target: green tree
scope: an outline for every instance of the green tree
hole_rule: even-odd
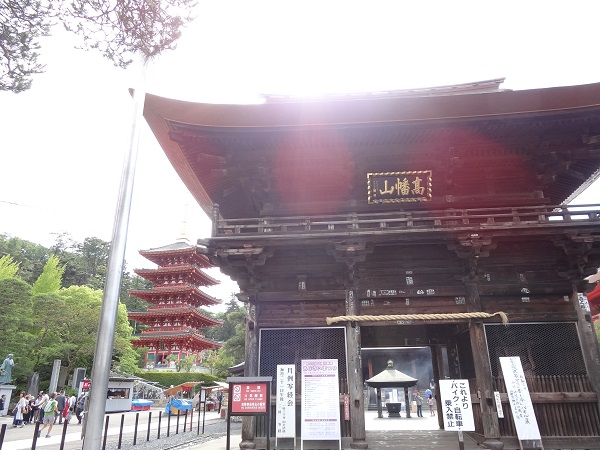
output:
[[[51,8],[49,3],[34,0],[14,1],[8,0],[0,2],[0,20],[2,24],[2,34],[0,60],[1,73],[0,78],[0,90],[7,91],[20,92],[30,88],[31,84],[30,76],[43,71],[44,66],[37,62],[38,55],[37,51],[40,47],[37,41],[39,37],[48,35],[51,21]]]
[[[35,243],[15,237],[8,236],[7,234],[0,234],[0,254],[5,255],[10,255],[13,259],[15,263],[19,265],[19,270],[17,275],[27,283],[33,284],[42,272],[44,266],[50,253],[49,249]]]
[[[226,304],[227,308],[224,312],[217,314],[216,319],[223,321],[223,325],[216,327],[212,327],[203,329],[205,336],[215,341],[224,342],[236,334],[236,326],[241,323],[244,323],[246,314],[246,308],[240,302],[236,300],[234,295],[232,295]],[[211,312],[203,310],[204,314],[211,316]]]
[[[245,360],[245,320],[236,325],[235,334],[226,340],[222,348],[222,352],[231,358],[233,362],[231,365],[235,365]]]
[[[62,279],[65,269],[65,265],[60,265],[60,259],[56,256],[50,256],[43,269],[42,273],[38,278],[33,285],[32,290],[33,295],[56,292],[61,288]]]
[[[125,67],[131,63],[132,54],[137,53],[149,59],[165,50],[174,48],[175,42],[181,35],[181,28],[192,20],[190,9],[196,4],[195,0],[117,0],[113,1],[91,0],[73,0],[66,2],[59,0],[5,0],[0,3],[0,24],[2,28],[2,35],[0,49],[0,90],[18,93],[30,89],[33,75],[43,72],[44,66],[38,63],[39,37],[49,35],[52,22],[61,22],[69,31],[73,31],[81,40],[81,48],[98,50],[118,67]]]
[[[84,367],[91,368],[93,360],[102,300],[102,291],[85,286],[71,286],[57,292],[33,296],[36,341],[32,351],[32,357],[38,370],[42,373],[49,373],[53,359],[60,359],[70,373],[75,367]],[[132,374],[138,366],[139,355],[131,343],[131,329],[128,323],[125,305],[119,305],[113,351],[114,368],[126,373]]]
[[[99,289],[103,288],[106,274],[110,246],[108,242],[95,237],[89,237],[84,239],[83,243],[77,246],[77,253],[82,257],[84,265],[84,271],[88,278],[85,284],[95,289]]]
[[[13,353],[15,365],[12,375],[13,379],[21,383],[25,382],[34,364],[29,357],[31,347],[33,343],[33,335],[31,331],[32,324],[31,317],[32,313],[31,292],[31,286],[19,278],[5,278],[0,280],[0,329],[3,337],[0,341],[0,356],[4,359],[8,353]]]
[[[58,293],[65,303],[65,314],[60,318],[62,322],[58,326],[64,330],[60,359],[64,360],[70,372],[76,367],[86,367],[91,368],[95,346],[102,302],[102,291],[85,286],[70,286],[69,288],[63,289]]]
[[[57,359],[62,359],[63,348],[63,341],[62,334],[65,328],[63,324],[63,316],[67,310],[64,298],[56,293],[43,293],[32,297],[33,308],[32,319],[33,317],[32,331],[35,336],[35,342],[31,349],[30,354],[34,364],[35,370],[40,372],[40,376],[51,373],[52,360]]]
[[[235,365],[233,358],[224,351],[223,346],[221,349],[209,351],[204,361],[204,366],[210,368],[211,374],[222,378],[226,378],[229,373],[227,370],[228,367]]]
[[[16,263],[15,263],[13,258],[9,255],[5,255],[0,258],[0,279],[11,278],[15,278],[20,266]]]
[[[176,365],[177,371],[188,372],[190,371],[198,355],[194,354],[192,355],[185,356],[180,360],[176,363]]]
[[[129,294],[129,290],[147,290],[152,287],[152,283],[149,281],[139,276],[130,274],[129,272],[124,272],[122,278],[120,294],[120,301],[126,305],[128,311],[146,311],[148,308],[148,303],[134,296]]]
[[[127,315],[127,308],[121,302],[118,307],[117,322],[115,332],[115,338],[113,347],[114,359],[114,364],[113,369],[128,374],[134,374],[138,366],[140,358],[140,351],[135,348],[131,343],[132,333],[132,329],[129,323]]]
[[[65,266],[65,271],[63,275],[63,286],[68,287],[74,285],[82,286],[88,284],[89,277],[86,271],[86,267],[85,262],[78,252],[81,244],[77,242],[67,233],[60,233],[56,235],[54,244],[50,249],[51,253],[59,257],[61,261]]]

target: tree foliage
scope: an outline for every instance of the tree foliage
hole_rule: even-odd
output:
[[[235,363],[233,357],[227,354],[223,347],[217,350],[213,350],[209,351],[205,359],[203,364],[211,370],[211,374],[221,378],[227,377],[229,372],[227,370],[228,367],[232,367]]]
[[[52,13],[52,2],[36,0],[1,0],[0,5],[0,25],[1,29],[0,46],[0,91],[11,91],[17,93],[29,89],[32,83],[31,76],[43,72],[44,66],[38,63],[39,37],[48,35],[51,23]]]
[[[0,356],[4,359],[8,353],[13,353],[15,365],[12,375],[14,381],[29,375],[33,366],[32,362],[29,358],[29,351],[33,343],[31,286],[22,280],[17,278],[0,279],[0,330],[2,330],[2,340],[0,340]]]
[[[222,347],[207,353],[204,360],[204,365],[209,368],[213,374],[223,378],[228,375],[227,368],[231,367],[244,361],[245,355],[245,331],[246,307],[236,300],[233,294],[227,304],[227,308],[225,312],[217,314],[217,319],[222,320],[224,325],[217,327],[204,329],[205,335],[210,338],[224,343]]]
[[[50,250],[38,244],[15,237],[11,237],[5,234],[0,234],[0,254],[10,255],[13,259],[14,263],[18,264],[19,268],[17,275],[19,277],[29,284],[33,284],[42,272],[44,266],[50,253]]]
[[[210,386],[214,385],[216,381],[219,381],[219,378],[210,374],[198,372],[170,372],[166,371],[146,372],[140,370],[134,374],[136,375],[157,383],[163,386],[175,386],[186,382],[193,381],[202,382],[204,386]]]
[[[38,295],[32,297],[33,308],[32,317],[33,321],[31,331],[34,336],[35,340],[29,355],[32,360],[37,371],[41,371],[47,373],[51,372],[52,361],[60,355],[63,340],[61,334],[64,328],[62,325],[63,320],[61,316],[66,311],[66,306],[63,298],[56,293],[46,293]]]
[[[41,380],[50,380],[54,360],[59,358],[70,373],[78,366],[91,369],[102,302],[102,290],[95,288],[104,284],[108,259],[109,244],[97,238],[87,238],[81,243],[75,241],[67,234],[59,234],[51,249],[18,238],[0,234],[0,252],[5,255],[0,259],[0,327],[4,336],[0,344],[0,359],[13,352],[15,360],[14,381],[23,389],[26,385],[28,376],[33,372],[39,372]],[[132,330],[127,317],[127,310],[142,310],[147,308],[147,303],[128,295],[127,290],[151,288],[151,283],[141,277],[124,272],[121,289],[121,299],[118,310],[112,359],[112,368],[127,374],[139,374],[138,369],[143,361],[146,349],[132,347]],[[227,376],[227,368],[244,360],[244,349],[246,306],[240,303],[232,296],[226,305],[226,311],[215,315],[225,325],[204,330],[207,337],[226,343],[220,350],[204,356],[214,373],[222,378]],[[196,358],[195,354],[178,362],[178,370],[187,374]],[[204,311],[209,317],[216,317],[211,311]]]
[[[188,0],[115,0],[111,1],[101,0],[72,0],[69,6],[61,14],[68,29],[83,37],[85,48],[98,49],[117,66],[125,67],[131,63],[131,55],[136,52],[146,57],[153,57],[165,50],[174,48],[175,42],[181,35],[181,28],[192,20],[190,10],[197,2]]]
[[[0,251],[7,254],[0,261],[0,273],[8,276],[0,276],[0,324],[4,337],[0,345],[0,353],[13,353],[15,360],[14,380],[22,388],[26,386],[27,378],[34,371],[39,372],[41,380],[49,380],[54,359],[60,359],[62,364],[70,373],[76,366],[91,369],[102,302],[102,291],[92,287],[104,283],[108,254],[108,243],[96,238],[88,238],[81,244],[74,241],[67,235],[58,236],[55,246],[49,249],[18,238],[0,235]],[[113,368],[131,374],[138,368],[140,357],[139,350],[130,345],[132,330],[129,324],[125,305],[119,304],[113,350]],[[62,272],[71,274],[70,283],[66,288],[60,288]],[[89,282],[87,286],[72,285],[74,278]],[[124,278],[126,284],[139,277]],[[23,272],[23,266],[30,269]]]
[[[246,311],[245,307],[232,295],[227,303],[225,312],[220,313],[216,315],[217,319],[222,321],[223,325],[219,327],[212,327],[203,329],[205,336],[215,341],[224,342],[236,334],[236,326],[245,321]],[[210,316],[212,315],[209,311],[203,310],[203,314]]]
[[[194,364],[198,355],[194,354],[192,355],[185,356],[175,364],[178,372],[189,372]]]
[[[0,90],[18,93],[31,88],[31,75],[43,72],[44,66],[38,63],[39,38],[49,35],[52,23],[61,22],[67,30],[74,32],[81,40],[80,48],[98,50],[118,67],[126,67],[131,63],[133,54],[139,54],[146,58],[151,58],[168,49],[173,49],[184,25],[192,20],[190,11],[196,4],[196,0],[73,0],[66,2],[59,0],[0,0],[0,24],[2,31],[0,42]]]
[[[13,258],[9,255],[5,255],[0,258],[0,279],[12,278],[16,277],[19,267],[18,263],[15,263]]]
[[[65,265],[60,265],[60,261],[58,257],[53,255],[49,257],[43,269],[42,273],[34,283],[32,289],[32,294],[36,295],[39,294],[57,292],[61,287],[63,274],[65,270]]]

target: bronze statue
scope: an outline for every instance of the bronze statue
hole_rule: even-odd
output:
[[[7,358],[3,362],[0,368],[0,384],[7,384],[11,382],[12,370],[14,366],[13,354],[8,354]]]

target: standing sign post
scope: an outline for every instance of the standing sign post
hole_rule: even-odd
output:
[[[470,393],[469,382],[465,379],[457,379],[455,380],[439,380],[440,396],[445,430],[449,431],[454,430],[458,431],[459,446],[461,450],[464,449],[464,444],[463,431],[475,431],[475,427]]]
[[[318,360],[301,360],[302,371],[301,444],[303,450],[303,440],[338,440],[340,450],[341,450],[341,428],[339,398],[338,359],[322,359]]]
[[[206,401],[206,388],[201,388],[199,395],[198,412],[199,414],[197,430],[197,434],[200,434],[200,411],[202,411],[202,434],[204,434],[205,428],[205,423]]]
[[[510,404],[517,433],[521,449],[543,449],[542,441],[526,381],[522,367],[521,361],[519,357],[500,357],[500,362],[505,381]]]
[[[228,404],[227,433],[226,450],[230,450],[230,421],[232,415],[244,416],[245,415],[267,415],[266,438],[266,449],[270,450],[270,436],[271,418],[270,411],[271,397],[270,399],[272,377],[230,377],[226,379],[229,384],[229,392],[230,398]]]
[[[294,438],[294,449],[296,444],[295,439],[296,435],[295,424],[296,416],[295,385],[295,364],[289,365],[277,365],[276,396],[276,448],[277,446],[277,439],[282,438]]]

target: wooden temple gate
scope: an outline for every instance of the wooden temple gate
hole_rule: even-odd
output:
[[[489,449],[517,440],[498,362],[500,356],[519,356],[530,384],[534,406],[546,448],[594,447],[599,429],[600,356],[589,313],[580,305],[579,294],[586,289],[585,277],[595,272],[600,263],[600,205],[573,208],[563,202],[594,179],[600,167],[600,85],[593,85],[515,92],[496,90],[501,80],[473,84],[467,95],[454,95],[451,88],[443,95],[420,96],[399,92],[373,97],[349,97],[310,102],[283,102],[260,105],[202,105],[147,96],[144,115],[176,169],[213,222],[212,237],[198,240],[198,250],[240,284],[239,299],[247,303],[245,376],[274,376],[276,364],[295,364],[299,371],[301,359],[334,358],[340,361],[340,409],[344,393],[350,395],[350,421],[342,425],[344,447],[367,448],[361,347],[430,346],[435,381],[445,377],[470,379],[477,429],[475,436]],[[241,448],[265,447],[263,422],[248,417],[243,423]],[[505,418],[498,419],[493,391],[501,391]]]

